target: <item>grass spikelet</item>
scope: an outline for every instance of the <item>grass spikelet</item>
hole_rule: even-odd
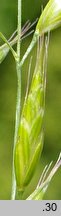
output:
[[[44,93],[45,89],[44,80],[44,76],[45,76],[43,68],[44,63],[44,59],[45,43],[44,38],[43,36],[39,42],[39,51],[36,64],[35,69],[31,83],[30,89],[23,106],[23,108],[20,123],[18,135],[18,141],[16,145],[15,152],[15,170],[17,185],[19,189],[23,189],[26,185],[28,185],[32,178],[34,174],[36,167],[37,164],[42,151],[43,145],[43,128],[44,110]]]

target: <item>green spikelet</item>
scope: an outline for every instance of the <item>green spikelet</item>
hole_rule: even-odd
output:
[[[40,17],[36,27],[36,32],[39,32],[37,33],[42,34],[55,28],[56,28],[56,27],[61,25],[61,0],[49,0]]]
[[[44,56],[44,40],[41,40],[41,47],[39,47],[39,49],[36,66],[35,69],[32,80],[29,92],[24,103],[22,113],[21,118],[18,135],[18,139],[15,150],[15,171],[17,186],[19,190],[23,190],[24,187],[29,184],[34,174],[35,169],[42,151],[43,145],[43,126],[44,108],[44,101],[45,81],[43,68]]]
[[[53,161],[50,161],[52,162],[48,165],[46,165],[43,171],[38,184],[36,188],[32,194],[26,199],[29,200],[42,200],[44,196],[44,195],[46,192],[52,179],[54,175],[57,171],[61,165],[61,151],[60,153],[57,161],[53,167],[54,168],[51,168]]]

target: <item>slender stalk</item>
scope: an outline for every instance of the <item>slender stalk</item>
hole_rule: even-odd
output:
[[[20,61],[20,41],[21,27],[21,0],[18,0],[18,35],[17,48],[18,61]]]
[[[17,49],[17,60],[16,64],[17,78],[17,99],[16,108],[16,112],[15,127],[14,141],[13,156],[13,167],[12,182],[12,194],[11,199],[14,200],[16,195],[16,181],[15,177],[14,162],[14,153],[17,140],[18,133],[18,129],[20,120],[20,115],[21,101],[21,74],[19,65],[20,61],[20,41],[21,27],[21,0],[18,0],[18,34]]]
[[[22,66],[30,53],[35,45],[39,37],[39,34],[36,32],[35,32],[31,42],[24,55],[21,61],[20,62],[20,68]]]

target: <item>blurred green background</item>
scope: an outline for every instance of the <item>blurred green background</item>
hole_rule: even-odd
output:
[[[45,122],[45,130],[44,147],[41,159],[39,164],[37,168],[37,171],[34,178],[32,182],[28,188],[28,195],[35,187],[37,182],[40,175],[39,173],[42,173],[44,166],[52,160],[56,161],[61,150],[61,28],[59,28],[50,34],[50,41],[48,57],[47,80],[46,99]],[[4,200],[9,199],[10,199],[11,193],[12,171],[12,156],[13,146],[14,132],[15,118],[16,96],[17,82],[15,62],[10,52],[3,62],[0,66],[0,199]],[[0,1],[0,30],[8,39],[12,33],[13,33],[17,26],[17,0],[4,0]],[[22,0],[22,26],[28,19],[32,22],[38,17],[40,16],[41,10],[41,5],[45,6],[45,5],[47,1],[39,0]],[[61,170],[60,168],[54,177],[44,198],[45,199],[57,199],[57,200],[61,199]],[[22,69],[22,105],[23,103],[27,79],[27,74],[30,56],[28,58]],[[21,45],[21,59],[23,55],[31,40],[31,37],[29,37],[23,41]],[[35,65],[35,47],[32,52],[33,57],[32,68],[32,72]]]

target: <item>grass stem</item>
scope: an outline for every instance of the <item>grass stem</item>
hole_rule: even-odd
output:
[[[13,154],[13,164],[12,179],[12,193],[11,200],[15,200],[16,192],[16,181],[15,177],[14,162],[14,153],[17,140],[18,133],[18,129],[20,120],[20,116],[21,102],[21,71],[19,70],[21,70],[19,66],[20,60],[20,41],[21,27],[21,0],[18,0],[18,34],[17,49],[17,60],[16,64],[17,78],[17,97],[16,108],[16,112],[15,127],[14,141]]]

